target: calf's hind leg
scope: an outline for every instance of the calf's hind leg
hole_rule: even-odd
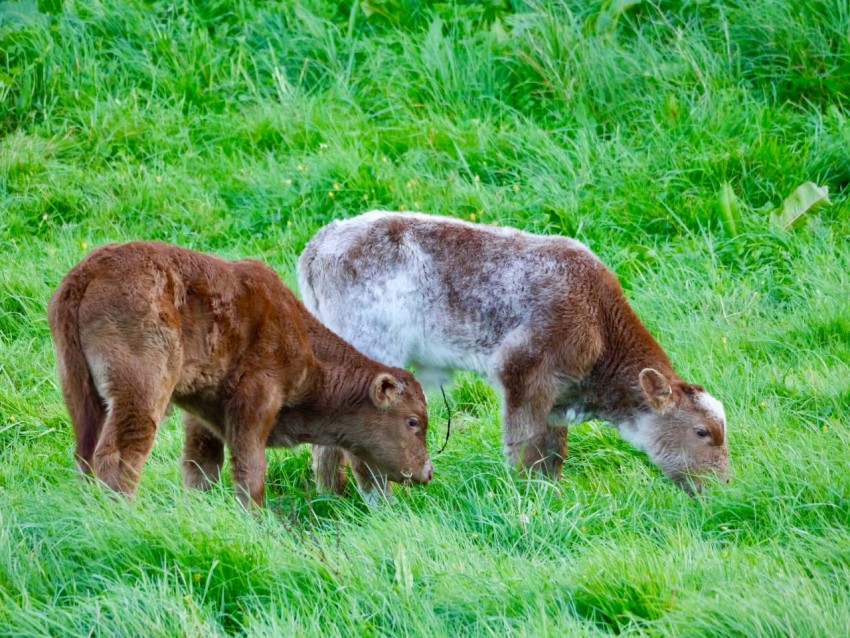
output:
[[[118,365],[109,366],[107,378],[98,385],[105,385],[108,408],[107,415],[100,438],[95,449],[92,463],[95,475],[113,490],[132,495],[137,487],[143,465],[152,448],[158,426],[166,412],[174,385],[173,376],[165,373],[165,360],[161,366],[139,365],[125,367]]]
[[[219,480],[221,468],[224,461],[224,443],[200,418],[186,413],[184,417],[185,435],[184,453],[182,463],[184,485],[190,489],[208,490]]]

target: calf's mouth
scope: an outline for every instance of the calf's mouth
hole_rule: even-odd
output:
[[[433,479],[433,468],[432,464],[429,460],[423,467],[421,471],[416,473],[410,470],[405,470],[401,472],[402,481],[399,481],[403,483],[427,484]]]

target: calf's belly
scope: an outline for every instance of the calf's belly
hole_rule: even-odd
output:
[[[491,374],[493,353],[490,349],[482,349],[473,344],[452,338],[450,335],[430,333],[414,343],[410,344],[404,363],[414,367],[421,382],[431,387],[447,382],[455,371],[466,371],[475,372],[489,378]]]

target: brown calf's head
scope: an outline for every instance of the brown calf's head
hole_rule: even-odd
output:
[[[363,407],[359,417],[371,427],[365,428],[369,440],[353,451],[369,466],[386,475],[390,480],[401,483],[411,482],[427,483],[432,479],[433,470],[426,446],[428,419],[425,397],[419,382],[407,371],[394,367],[390,372],[381,372],[374,377],[369,388],[369,403]]]
[[[640,387],[647,407],[636,420],[635,443],[646,451],[652,461],[663,471],[665,475],[689,493],[702,491],[702,479],[714,474],[720,479],[729,482],[729,467],[726,437],[726,418],[722,404],[699,386],[677,381],[671,382],[661,373],[651,368],[641,370],[639,378]]]

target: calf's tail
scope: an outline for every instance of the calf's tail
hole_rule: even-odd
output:
[[[48,319],[55,349],[62,393],[73,425],[76,442],[75,454],[77,463],[81,471],[86,474],[93,474],[92,464],[94,453],[106,415],[104,403],[96,390],[87,361],[80,342],[78,310],[88,283],[87,277],[75,269],[64,279],[50,300],[48,306]]]

